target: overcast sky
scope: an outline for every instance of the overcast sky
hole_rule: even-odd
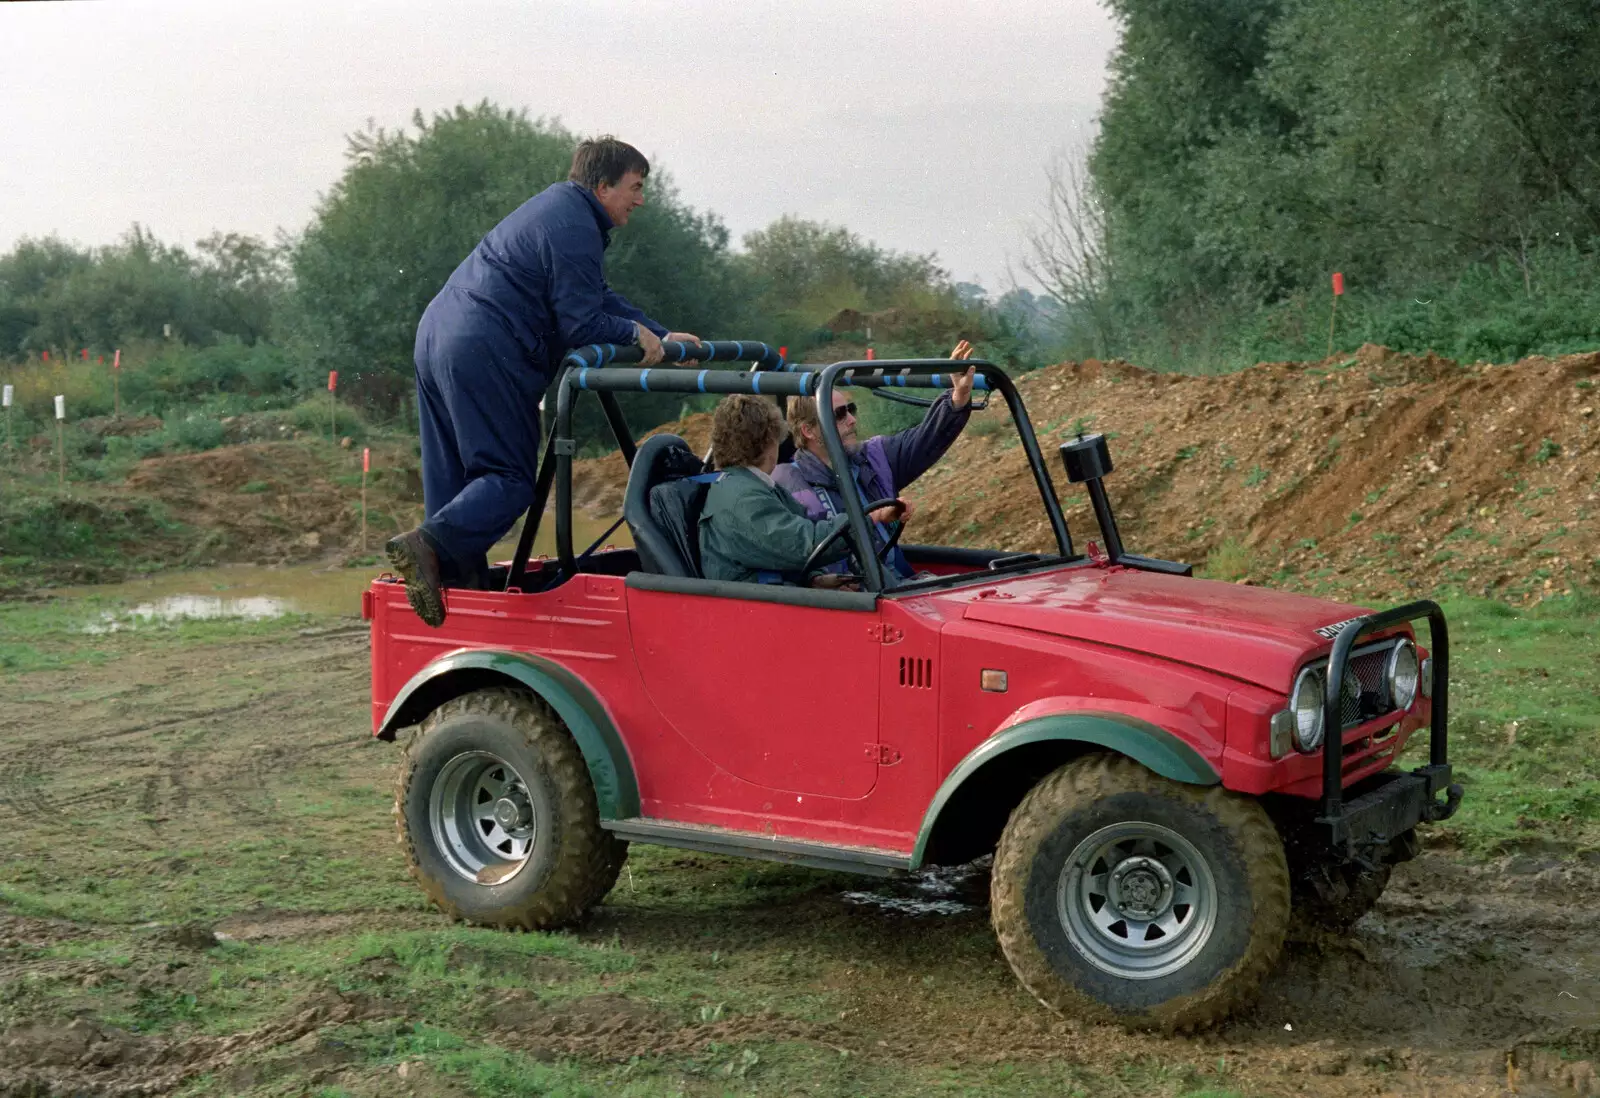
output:
[[[0,248],[51,232],[81,244],[106,244],[138,220],[164,240],[188,244],[214,230],[299,232],[343,167],[344,135],[367,123],[401,126],[418,106],[426,113],[484,99],[557,118],[580,135],[613,131],[669,170],[689,204],[718,213],[737,237],[786,213],[840,223],[887,248],[936,253],[954,276],[1001,289],[1007,264],[1023,252],[1028,220],[1042,208],[1045,166],[1054,152],[1081,148],[1090,134],[1116,29],[1096,0],[766,2],[747,0],[571,2],[214,0],[0,4]]]

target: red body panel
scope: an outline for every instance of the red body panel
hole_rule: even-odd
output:
[[[1253,588],[1104,567],[1081,565],[900,599],[883,599],[869,612],[630,589],[619,576],[583,575],[542,594],[449,592],[447,624],[435,631],[417,621],[399,584],[380,580],[371,589],[374,731],[402,686],[437,657],[466,647],[524,651],[560,664],[592,690],[623,737],[638,783],[644,817],[907,854],[941,783],[967,754],[997,731],[1036,716],[1088,710],[1124,714],[1175,733],[1215,767],[1229,789],[1318,794],[1321,756],[1267,757],[1268,727],[1300,666],[1332,648],[1314,629],[1358,616],[1350,606]],[[1412,730],[1427,723],[1427,703],[1420,700],[1396,727],[1393,715],[1347,733],[1347,783],[1386,765]],[[1001,694],[978,689],[984,669],[1005,670],[1009,688]]]
[[[1010,583],[968,607],[965,617],[1134,650],[1218,672],[1254,684],[1281,690],[1319,640],[1314,629],[1350,619],[1360,613],[1345,605],[1274,590],[1139,571],[1122,567],[1073,569]]]

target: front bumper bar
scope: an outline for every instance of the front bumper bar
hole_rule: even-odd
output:
[[[1463,794],[1460,786],[1451,782],[1452,770],[1448,760],[1449,639],[1444,613],[1435,602],[1422,600],[1352,620],[1337,633],[1329,660],[1324,712],[1323,779],[1322,809],[1317,822],[1327,828],[1331,845],[1348,858],[1360,860],[1367,851],[1397,839],[1419,823],[1446,819],[1454,813]],[[1362,637],[1390,626],[1426,617],[1431,628],[1430,653],[1432,660],[1430,748],[1429,764],[1407,773],[1395,774],[1346,803],[1343,788],[1343,727],[1339,705],[1350,654]],[[1447,798],[1442,803],[1436,798],[1442,790]]]

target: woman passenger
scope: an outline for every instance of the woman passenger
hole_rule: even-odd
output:
[[[788,491],[776,486],[771,478],[785,426],[772,400],[750,394],[735,394],[723,399],[713,414],[712,451],[724,474],[710,486],[698,526],[704,578],[725,581],[806,584],[810,578],[800,572],[817,545],[849,523],[844,513],[814,521]],[[853,547],[849,535],[842,535],[813,566],[817,568],[844,559]],[[869,522],[892,522],[901,509],[888,505],[869,513]],[[816,585],[838,586],[831,577]]]

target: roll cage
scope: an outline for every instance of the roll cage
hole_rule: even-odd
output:
[[[553,486],[555,493],[557,567],[552,586],[576,574],[579,560],[596,547],[575,553],[572,528],[572,463],[578,450],[571,425],[575,404],[584,392],[594,392],[624,460],[631,470],[637,449],[615,394],[623,392],[744,393],[774,397],[786,413],[788,397],[813,396],[826,408],[835,386],[891,390],[952,388],[956,376],[948,359],[844,361],[814,370],[790,364],[770,345],[751,341],[663,342],[666,365],[649,368],[630,367],[643,356],[638,346],[592,345],[568,353],[557,380],[554,423],[540,466],[533,500],[507,578],[507,588],[520,588],[526,574],[531,547]],[[1057,496],[1020,394],[1004,371],[992,362],[974,359],[961,363],[976,369],[975,390],[999,393],[1007,403],[1056,539],[1058,556],[1029,555],[1028,564],[1056,564],[1078,559]],[[876,593],[886,590],[883,571],[874,553],[866,515],[856,492],[843,494],[852,538],[862,565],[864,590]],[[848,484],[848,460],[832,416],[818,417],[833,471]],[[719,363],[749,363],[749,370],[715,370]],[[701,362],[699,368],[679,368],[674,363]]]

